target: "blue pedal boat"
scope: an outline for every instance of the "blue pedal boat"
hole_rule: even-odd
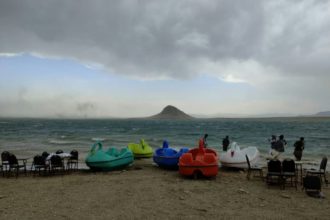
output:
[[[178,151],[174,149],[169,147],[169,143],[166,141],[163,142],[163,147],[155,150],[153,157],[154,162],[160,167],[168,169],[177,169],[178,167],[179,158],[180,158],[182,154],[187,152],[190,150],[187,148],[182,148]]]

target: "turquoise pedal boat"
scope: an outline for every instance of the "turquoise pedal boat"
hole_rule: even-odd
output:
[[[86,164],[91,170],[100,171],[108,171],[117,169],[125,167],[132,163],[134,161],[134,157],[132,151],[127,148],[123,148],[119,150],[115,148],[110,148],[106,151],[103,150],[102,144],[99,142],[93,145],[85,160]]]

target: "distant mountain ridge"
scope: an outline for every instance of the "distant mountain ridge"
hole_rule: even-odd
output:
[[[154,115],[148,118],[153,119],[167,119],[184,120],[190,120],[195,118],[191,116],[182,111],[175,107],[171,105],[167,105],[159,114]]]
[[[330,111],[322,111],[324,112],[319,112],[314,115],[316,116],[330,116]]]

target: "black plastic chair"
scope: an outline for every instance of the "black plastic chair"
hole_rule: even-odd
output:
[[[297,175],[295,163],[293,159],[284,159],[282,163],[282,176],[284,181],[283,184],[283,188],[284,188],[286,183],[286,179],[290,178],[291,182],[291,186],[295,186],[295,187],[297,191]]]
[[[8,173],[9,169],[9,159],[10,153],[7,151],[5,151],[1,153],[1,161],[2,159],[1,167],[2,175],[4,176],[7,171]]]
[[[38,170],[39,176],[41,173],[42,168],[43,170],[45,175],[47,170],[49,171],[50,167],[49,164],[46,163],[46,158],[42,156],[38,155],[37,155],[33,158],[33,162],[31,167],[31,171],[33,171],[34,175],[35,175]]]
[[[46,160],[49,155],[49,153],[45,151],[44,151],[41,156]]]
[[[244,156],[246,156],[246,160],[248,165],[247,175],[247,179],[250,180],[250,177],[251,173],[255,172],[259,173],[259,175],[263,180],[263,172],[262,167],[256,166],[251,166],[250,161],[247,155]]]
[[[326,178],[326,173],[327,159],[328,161],[327,157],[323,157],[321,163],[320,162],[320,166],[319,170],[311,169],[306,171],[307,173],[307,175],[318,175],[320,178],[322,184],[322,175],[324,179],[324,183],[325,182],[327,186],[328,184],[328,180]]]
[[[18,161],[18,160],[14,154],[10,154],[9,159],[9,171],[8,171],[10,175],[11,170],[15,170],[16,172],[16,177],[18,177],[19,171],[21,168],[24,169],[25,176],[26,174],[26,160],[22,160],[23,164],[19,164]]]
[[[269,161],[267,166],[268,170],[266,178],[266,182],[268,185],[268,186],[273,183],[274,183],[274,177],[277,181],[275,182],[280,185],[282,188],[283,184],[283,180],[282,173],[281,163],[280,161],[276,159],[277,160],[271,160]]]
[[[309,175],[311,176],[305,176],[303,179],[303,190],[305,190],[306,194],[313,197],[320,197],[321,189],[321,180],[319,176]]]
[[[51,169],[51,173],[56,173],[56,171],[61,171],[61,173],[64,173],[65,169],[63,161],[61,157],[57,155],[53,155],[50,159],[51,165],[50,163]]]
[[[67,169],[70,170],[78,170],[78,164],[79,154],[77,150],[73,150],[70,152],[71,156],[68,160],[67,163]]]

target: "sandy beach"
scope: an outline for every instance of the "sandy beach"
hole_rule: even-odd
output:
[[[177,171],[167,171],[152,165],[150,159],[136,160],[132,166],[122,171],[104,172],[95,173],[85,170],[69,174],[43,177],[28,175],[26,178],[23,174],[17,178],[0,178],[0,219],[285,219],[328,219],[330,215],[330,192],[329,187],[324,187],[323,192],[326,198],[322,199],[308,197],[300,188],[287,187],[282,191],[277,185],[269,187],[257,177],[249,181],[246,178],[246,173],[242,171],[230,171],[221,169],[216,179],[200,179],[196,180],[181,177]]]

